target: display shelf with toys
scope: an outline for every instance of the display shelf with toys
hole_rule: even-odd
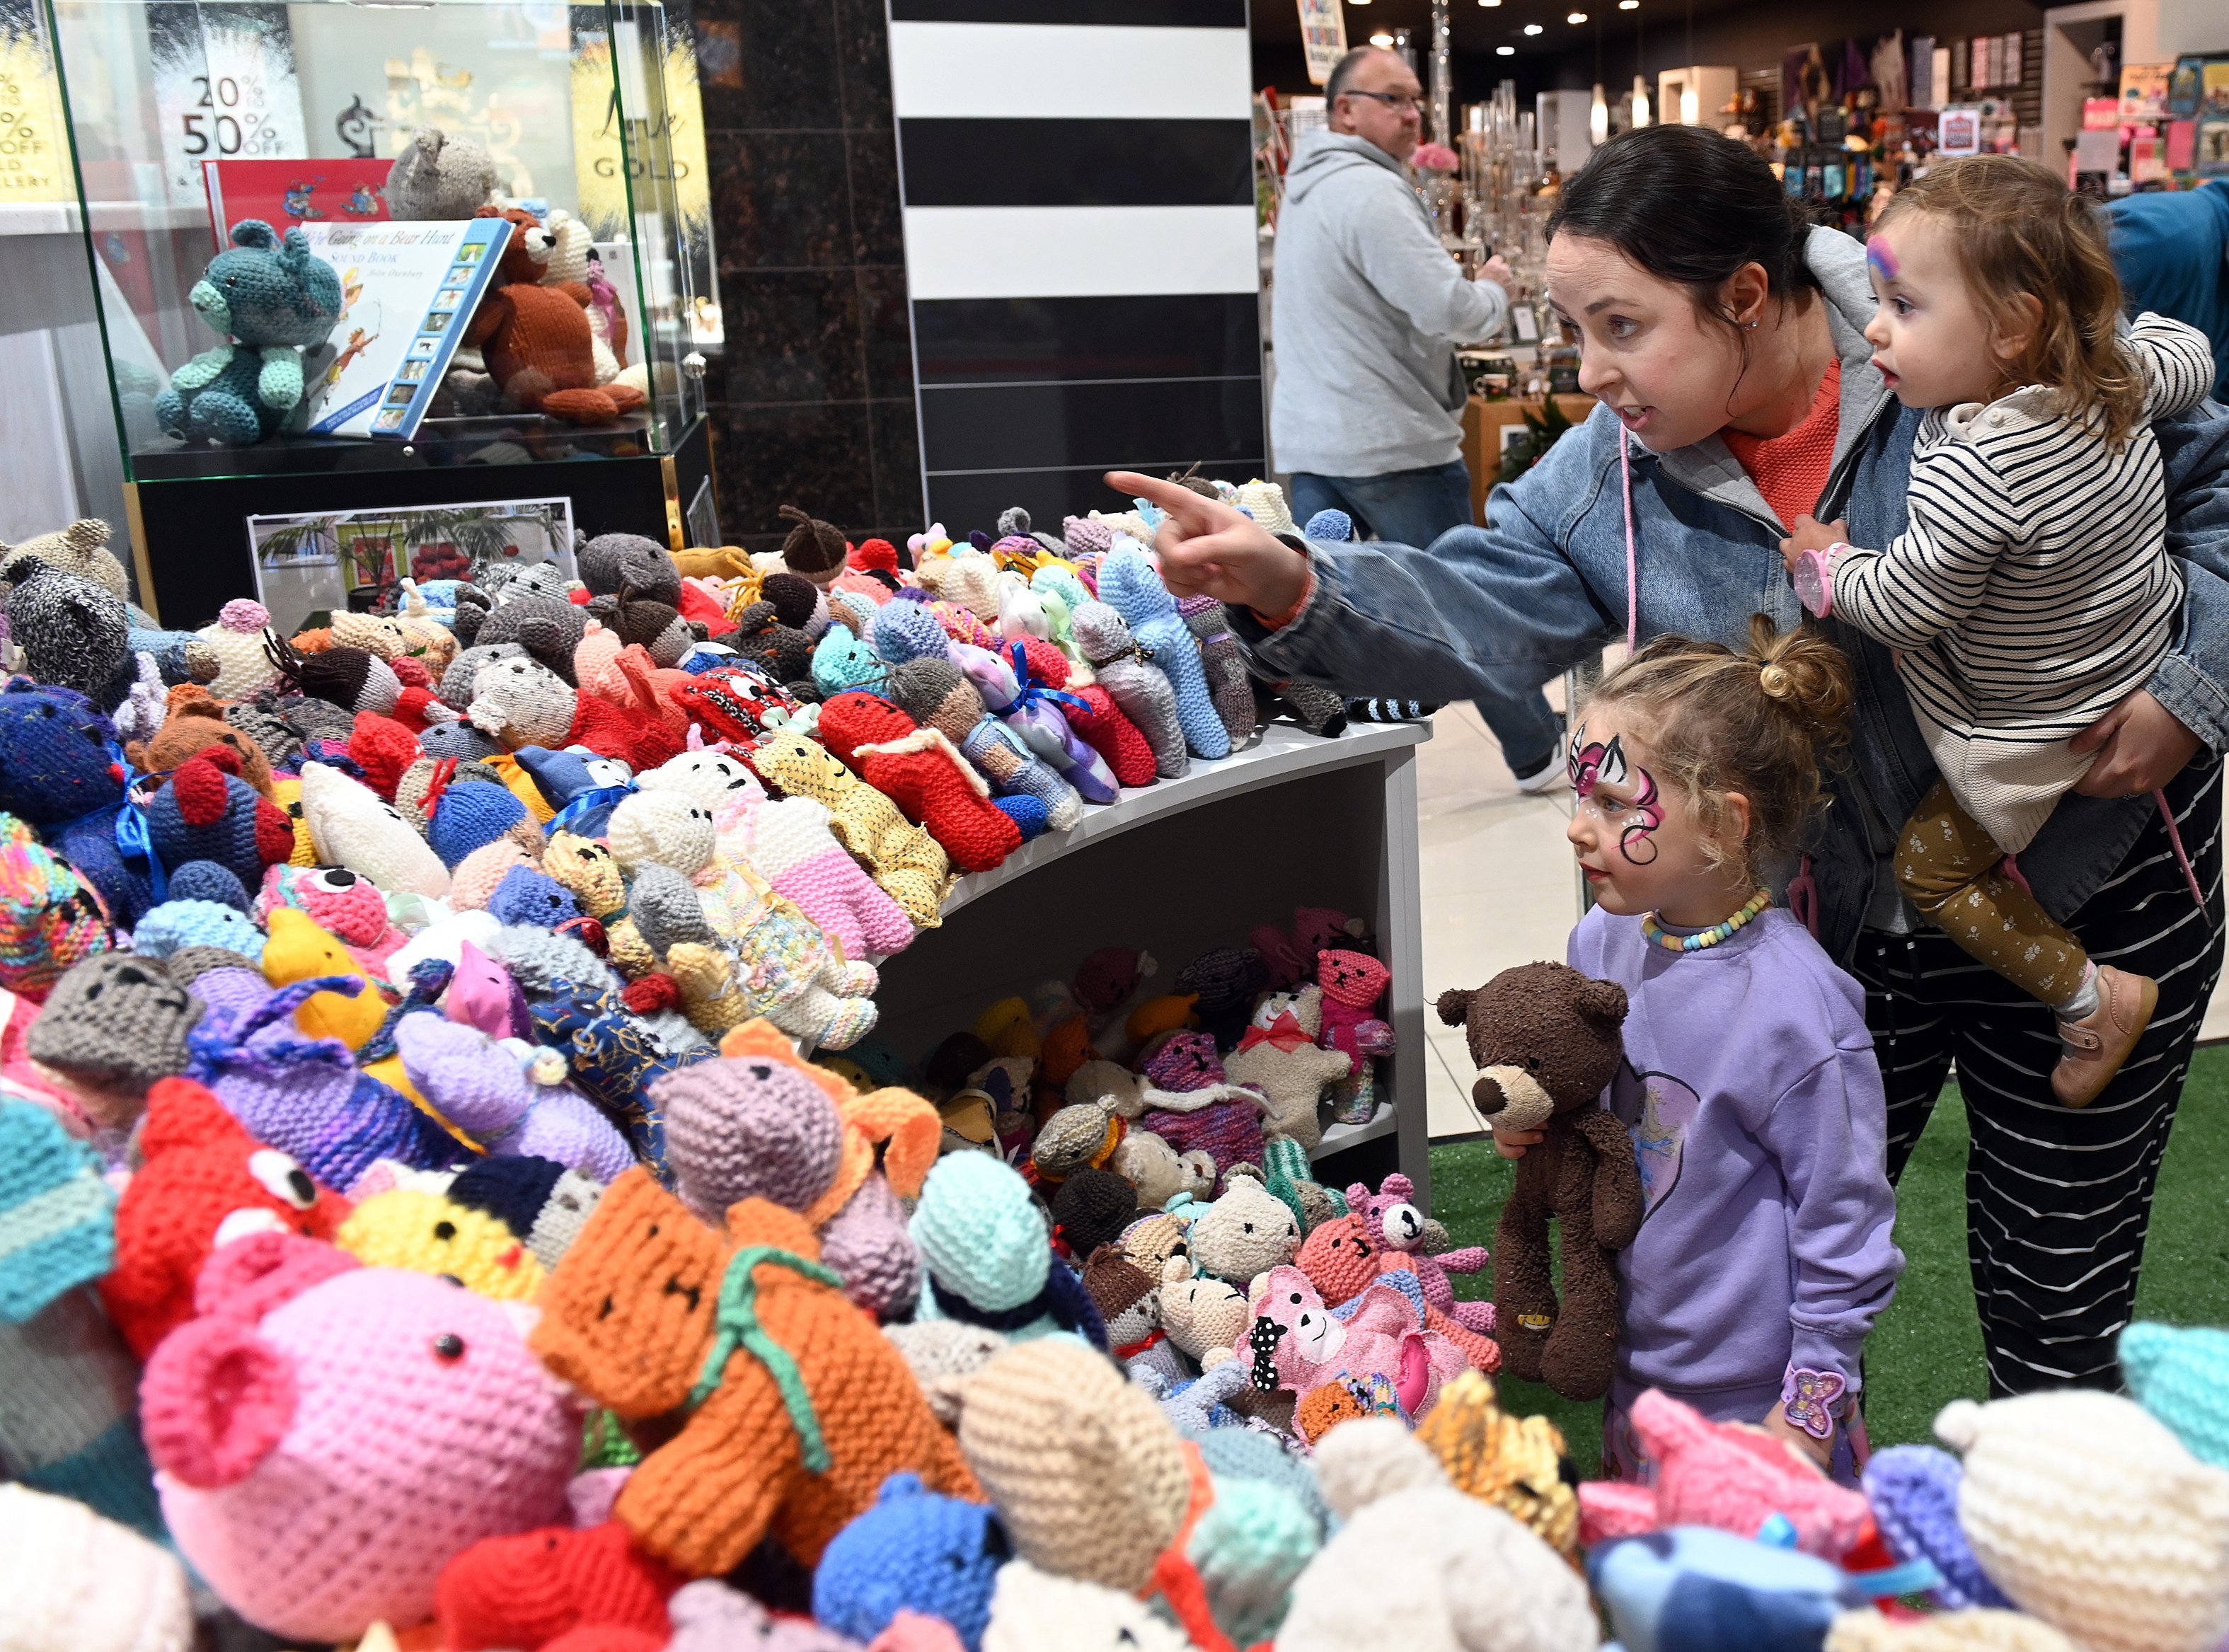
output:
[[[1597,1652],[1605,1621],[1628,1647],[1773,1645],[1796,1652],[2216,1652],[2229,1632],[2229,1334],[2136,1324],[2119,1343],[2130,1395],[2056,1393],[1945,1409],[1934,1447],[1882,1450],[1855,1484],[1828,1480],[1804,1450],[1649,1392],[1629,1407],[1653,1483],[1577,1482],[1554,1422],[1505,1410],[1495,1373],[1601,1379],[1607,1278],[1578,1208],[1617,1203],[1531,1156],[1498,1255],[1433,1219],[1424,1182],[1363,1156],[1422,1145],[1414,726],[1330,733],[1347,708],[1234,674],[1224,615],[1166,590],[1131,512],[894,548],[799,512],[782,550],[760,558],[607,533],[556,565],[476,567],[284,637],[244,601],[200,631],[166,631],[130,603],[103,524],[87,522],[0,553],[12,676],[0,690],[0,1643],[23,1652],[187,1652],[197,1646],[353,1647],[357,1652]],[[1583,976],[1538,964],[1435,999],[1489,1081],[1583,1128],[1622,1044]],[[1565,1223],[1557,1299],[1547,1218]],[[1457,1290],[1492,1269],[1496,1301]]]

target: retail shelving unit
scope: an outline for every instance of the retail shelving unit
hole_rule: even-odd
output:
[[[1115,944],[1145,946],[1161,967],[1140,996],[1172,989],[1174,973],[1192,957],[1217,944],[1243,944],[1254,925],[1288,922],[1294,905],[1331,906],[1369,919],[1391,974],[1390,1001],[1397,1047],[1376,1116],[1365,1125],[1330,1125],[1316,1157],[1330,1177],[1376,1181],[1379,1169],[1402,1169],[1429,1197],[1425,1034],[1418,874],[1416,748],[1431,734],[1425,724],[1361,725],[1326,740],[1281,723],[1262,729],[1244,750],[1218,762],[1195,761],[1185,778],[1125,792],[1113,804],[1087,810],[1076,828],[1028,843],[996,871],[962,878],[946,902],[944,924],[883,966],[881,1039],[907,1058],[920,1057],[994,1001],[1070,975],[1090,950]]]

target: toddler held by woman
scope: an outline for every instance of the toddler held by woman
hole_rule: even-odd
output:
[[[2007,867],[2097,759],[2073,740],[2149,680],[2174,640],[2185,593],[2168,549],[2162,465],[2149,422],[2192,409],[2211,386],[2214,363],[2204,335],[2149,312],[2120,336],[2121,294],[2104,235],[2088,202],[2038,163],[1993,155],[1943,163],[1896,195],[1878,222],[1866,249],[1879,308],[1866,331],[1877,366],[1904,405],[1929,410],[1912,446],[1907,529],[1881,551],[1841,544],[1841,526],[1802,518],[1782,548],[1806,607],[1847,623],[1898,652],[1898,671],[1942,776],[1904,827],[1895,860],[1898,886],[1917,908],[1974,957],[2053,1009],[2064,1046],[2051,1085],[2062,1105],[2087,1105],[2119,1072],[2152,1017],[2159,990],[2151,978],[2097,965]]]
[[[1634,1242],[1616,1256],[1622,1306],[1617,1363],[1604,1421],[1604,1473],[1637,1480],[1648,1468],[1627,1417],[1640,1393],[1657,1386],[1715,1419],[1763,1424],[1849,1481],[1865,1459],[1858,1396],[1863,1343],[1902,1271],[1885,1160],[1885,1105],[1860,988],[1761,885],[1768,869],[1789,862],[1819,796],[1818,757],[1836,742],[1853,695],[1848,664],[1834,645],[1805,632],[1779,635],[1759,616],[1745,651],[1667,636],[1654,640],[1606,677],[1575,717],[1568,765],[1577,805],[1568,833],[1596,902],[1570,938],[1567,963],[1626,989],[1625,1063],[1604,1100],[1633,1136],[1646,1211]],[[1513,1158],[1542,1138],[1541,1132],[1496,1130],[1496,1147]]]

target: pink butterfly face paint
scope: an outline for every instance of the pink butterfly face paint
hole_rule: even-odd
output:
[[[1621,814],[1619,847],[1621,855],[1632,865],[1644,866],[1655,861],[1659,850],[1652,837],[1664,822],[1660,791],[1650,772],[1637,765],[1628,765],[1619,735],[1614,734],[1608,742],[1586,743],[1583,724],[1573,732],[1567,753],[1567,772],[1576,797],[1607,819],[1614,810]],[[1633,785],[1636,792],[1629,804],[1607,806],[1595,796],[1598,784],[1622,788]]]

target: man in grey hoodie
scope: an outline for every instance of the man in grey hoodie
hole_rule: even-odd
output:
[[[1465,391],[1454,346],[1498,333],[1507,313],[1508,266],[1497,257],[1473,283],[1442,247],[1426,210],[1402,170],[1422,136],[1421,86],[1404,61],[1391,52],[1363,47],[1342,58],[1326,84],[1327,131],[1304,140],[1288,169],[1276,234],[1272,339],[1276,368],[1271,413],[1274,457],[1293,476],[1292,508],[1301,522],[1323,508],[1340,509],[1382,541],[1424,547],[1449,528],[1472,524],[1469,478],[1461,452]],[[1520,701],[1481,698],[1476,705],[1526,790],[1546,790],[1562,774],[1559,725],[1538,692]]]

